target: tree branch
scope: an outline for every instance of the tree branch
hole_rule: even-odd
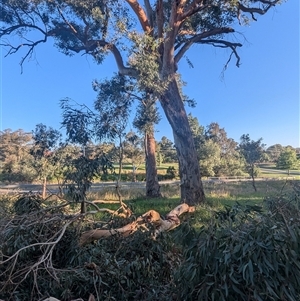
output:
[[[126,1],[131,7],[133,11],[136,15],[138,18],[143,29],[146,33],[150,33],[152,29],[149,23],[149,21],[145,12],[137,0],[126,0]]]
[[[111,51],[114,56],[118,69],[119,73],[126,76],[137,77],[138,75],[137,71],[133,68],[127,67],[124,64],[123,59],[119,50],[118,49],[115,45],[110,43],[103,40],[88,40],[86,43],[81,46],[71,47],[69,47],[69,49],[77,53],[81,52],[82,51],[86,51],[86,53],[93,53],[98,47],[104,48],[110,51]]]
[[[63,14],[60,8],[58,6],[57,8],[59,13],[62,18],[66,24],[70,27],[71,31],[75,34],[77,34],[77,33],[76,29],[71,25],[73,24],[70,24]]]
[[[183,21],[187,18],[202,10],[203,10],[209,7],[209,5],[205,3],[207,1],[203,0],[194,0],[186,9],[183,13],[179,15],[179,21]]]
[[[175,63],[178,64],[178,63],[183,56],[192,45],[196,43],[205,43],[204,40],[206,38],[217,35],[234,32],[234,29],[227,27],[223,28],[216,28],[212,30],[207,31],[200,34],[196,35],[189,39],[187,41],[177,53],[175,56]]]
[[[44,39],[39,40],[35,42],[31,41],[33,42],[30,41],[30,43],[23,43],[17,46],[14,46],[8,43],[0,43],[0,46],[9,47],[9,49],[5,57],[9,55],[13,54],[19,51],[20,48],[25,46],[29,47],[29,49],[25,55],[21,60],[20,62],[21,70],[21,75],[23,72],[23,64],[26,59],[31,56],[36,46],[41,43],[45,43],[47,40],[47,36],[45,36]]]
[[[3,36],[12,34],[15,31],[19,29],[35,29],[39,31],[46,36],[47,34],[44,30],[39,27],[35,25],[30,24],[20,23],[20,24],[9,27],[4,29],[0,29],[0,38],[4,37]]]
[[[121,228],[108,230],[104,229],[96,229],[87,231],[82,233],[79,244],[82,246],[92,242],[101,238],[113,236],[118,234],[122,236],[126,236],[136,232],[139,228],[143,229],[147,229],[147,224],[151,224],[155,227],[154,239],[159,233],[172,230],[180,225],[180,221],[179,216],[187,212],[194,212],[196,207],[191,207],[186,204],[181,204],[175,208],[167,214],[166,219],[162,219],[159,213],[153,210],[147,212],[141,216],[137,218],[137,220],[133,222],[128,224]]]
[[[256,21],[256,19],[254,16],[255,13],[262,15],[263,15],[272,7],[279,3],[282,0],[267,1],[269,0],[257,0],[253,2],[263,3],[265,6],[264,8],[254,7],[247,7],[243,5],[243,4],[239,2],[238,5],[238,12],[242,11],[248,13],[249,13],[252,15],[252,19]],[[237,14],[240,15],[240,13]]]
[[[153,22],[153,11],[149,0],[144,0],[144,2],[146,10],[147,17],[149,21],[149,23],[152,29],[154,25]]]

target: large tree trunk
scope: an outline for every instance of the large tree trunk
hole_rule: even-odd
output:
[[[200,169],[196,151],[186,112],[175,78],[172,78],[166,91],[160,101],[164,111],[173,131],[174,141],[177,153],[179,164],[179,171],[181,183],[181,201],[190,205],[198,204],[204,201],[205,197],[200,174]]]
[[[146,166],[146,196],[149,197],[155,198],[156,197],[161,197],[160,188],[158,181],[156,164],[155,149],[155,141],[153,133],[153,131],[150,132],[145,134],[145,144]]]

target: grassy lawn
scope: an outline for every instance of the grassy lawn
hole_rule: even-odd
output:
[[[286,170],[279,170],[276,168],[276,164],[272,163],[261,163],[263,164],[259,164],[260,170],[260,172],[259,177],[266,178],[285,178],[289,176]],[[159,175],[163,175],[166,174],[167,169],[171,166],[178,170],[178,164],[176,163],[164,163],[159,166],[157,166],[157,171]],[[293,177],[296,179],[300,179],[300,170],[292,170],[290,171],[290,175],[289,177]],[[124,164],[123,167],[123,172],[127,173],[131,173],[132,171],[132,164]],[[144,174],[145,172],[145,166],[146,165],[142,164],[138,166],[137,170],[137,174]],[[117,171],[118,166],[119,165],[114,165]]]
[[[209,182],[204,182],[204,187],[206,195],[206,203],[198,206],[195,213],[184,216],[180,219],[185,220],[189,220],[190,223],[197,228],[210,220],[216,211],[222,210],[226,206],[231,206],[236,204],[237,202],[242,205],[249,205],[264,206],[264,200],[268,197],[275,197],[279,195],[287,196],[293,193],[293,186],[296,182],[300,186],[300,181],[270,180],[261,180],[256,182],[257,192],[255,192],[250,181],[228,182],[219,182],[215,183]],[[141,215],[150,210],[155,210],[164,216],[180,203],[179,190],[179,186],[174,184],[162,185],[161,190],[164,197],[157,199],[148,199],[144,197],[142,191],[137,189],[124,190],[122,194],[124,201],[131,209],[136,217]],[[101,199],[117,199],[112,191],[104,193],[104,191],[90,194],[90,200]],[[119,203],[113,204],[101,204],[98,206],[116,210],[119,208]],[[105,214],[101,213],[95,217],[101,219],[105,217]]]
[[[168,167],[172,166],[178,169],[178,164],[176,163],[163,163],[158,166],[157,164],[157,168],[158,174],[165,174]],[[123,171],[128,172],[126,173],[132,172],[133,166],[132,168],[132,164],[129,164],[127,163],[122,165],[124,166],[122,167]],[[145,169],[145,164],[141,164],[137,166],[137,174],[140,173],[145,173],[146,167]],[[115,164],[113,165],[116,170],[118,170],[118,164]]]

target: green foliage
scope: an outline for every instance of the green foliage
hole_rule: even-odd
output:
[[[175,168],[174,166],[169,166],[166,171],[166,178],[169,179],[174,179],[178,176],[178,172]]]
[[[285,148],[287,149],[282,150],[277,161],[276,167],[280,169],[288,170],[289,171],[291,169],[298,169],[300,165],[299,161],[297,158],[297,156],[296,151],[290,148]]]
[[[227,137],[227,134],[224,128],[220,128],[219,124],[214,122],[208,125],[206,129],[199,125],[197,118],[193,118],[191,114],[188,116],[196,148],[201,169],[201,175],[209,177],[232,176],[239,176],[243,175],[244,164],[237,149],[237,143],[232,139]]]
[[[61,133],[57,130],[56,130],[51,127],[47,128],[47,126],[43,124],[37,124],[35,129],[33,132],[33,138],[35,146],[35,147],[32,151],[33,155],[36,157],[40,157],[47,156],[47,152],[49,152],[59,144],[61,137]]]
[[[196,150],[197,150],[198,154],[205,141],[205,135],[204,137],[205,132],[204,127],[200,125],[198,120],[197,117],[193,117],[192,114],[188,114],[188,119],[189,123],[192,133]]]
[[[172,279],[172,272],[179,264],[180,251],[174,244],[169,235],[165,235],[156,240],[152,239],[151,232],[147,233],[138,232],[126,238],[116,236],[100,240],[84,247],[79,247],[77,243],[79,236],[78,230],[82,221],[79,216],[63,214],[61,207],[47,208],[24,215],[13,217],[9,220],[1,220],[0,245],[1,254],[0,269],[1,276],[0,285],[0,296],[6,300],[38,300],[43,299],[50,295],[65,301],[79,297],[87,299],[91,292],[101,300],[158,300],[160,295],[167,301],[167,291]],[[106,225],[115,228],[131,221],[115,219]],[[85,225],[88,228],[96,225]],[[6,260],[9,256],[13,256],[10,260]],[[7,223],[11,225],[7,227]]]
[[[109,171],[114,171],[113,165],[107,158],[103,153],[93,158],[88,158],[84,156],[79,157],[74,159],[69,163],[68,168],[65,172],[66,186],[68,193],[74,201],[78,202],[85,201],[87,192],[91,186],[92,180],[96,177],[98,177],[102,174],[108,174]]]
[[[21,195],[14,204],[14,210],[17,215],[29,214],[30,212],[37,211],[41,209],[41,197],[38,195],[32,193],[28,193],[28,194]]]
[[[91,110],[84,105],[80,105],[74,102],[71,99],[67,98],[61,100],[60,105],[63,112],[62,114],[63,120],[61,123],[66,130],[67,135],[68,139],[71,143],[77,143],[84,146],[90,141],[91,141],[93,137],[93,133],[90,128],[94,121],[95,115]]]
[[[138,129],[140,133],[153,133],[154,129],[154,124],[158,124],[160,120],[160,117],[156,106],[155,105],[155,101],[150,98],[147,93],[145,100],[144,99],[138,104],[135,117],[133,123],[134,127]]]
[[[133,43],[131,51],[129,58],[129,64],[140,74],[137,80],[138,90],[143,91],[149,91],[157,97],[158,97],[164,93],[168,86],[168,80],[162,80],[159,73],[160,69],[159,60],[159,48],[161,41],[154,38],[147,34],[141,34],[135,31],[133,31],[129,34],[129,38]]]
[[[162,163],[172,163],[177,162],[177,159],[176,150],[174,146],[174,143],[166,137],[164,135],[158,143],[159,148],[158,149],[161,155],[162,159]]]
[[[278,159],[282,150],[283,150],[283,146],[280,144],[277,144],[273,145],[267,148],[266,151],[267,154],[269,158],[270,163],[271,162],[277,162]]]
[[[110,80],[95,81],[93,84],[94,89],[98,94],[94,105],[97,115],[93,126],[96,138],[100,139],[106,138],[111,140],[119,137],[124,133],[130,114],[131,106],[134,100],[130,93],[132,90],[132,82],[119,74],[115,74]]]
[[[221,160],[220,156],[221,152],[220,148],[218,144],[212,140],[208,140],[203,143],[200,153],[199,157],[200,159],[201,175],[204,176],[211,177],[215,176],[216,170],[217,167],[220,166]]]
[[[292,182],[293,193],[283,193],[279,196],[265,198],[264,207],[253,205],[237,205],[223,209],[198,206],[196,213],[183,218],[181,226],[169,233],[163,233],[154,240],[151,235],[152,227],[149,232],[138,232],[127,237],[116,236],[102,239],[80,248],[77,242],[81,232],[87,229],[102,228],[118,228],[134,219],[112,218],[101,214],[101,222],[84,221],[81,215],[74,214],[68,203],[53,201],[46,201],[33,194],[21,195],[14,200],[10,200],[6,197],[0,200],[0,297],[6,301],[23,300],[43,300],[50,296],[66,301],[81,298],[86,301],[91,293],[99,300],[122,300],[203,301],[242,300],[265,301],[300,300],[300,262],[299,258],[300,242],[300,213],[299,209],[300,195],[299,183]],[[177,200],[168,199],[154,200],[145,199],[130,201],[131,206],[139,215],[150,209],[158,209],[163,215],[173,209]],[[201,217],[206,223],[201,229],[192,227]]]
[[[2,181],[17,182],[21,182],[25,181],[29,182],[36,177],[36,173],[32,168],[33,158],[30,153],[32,138],[32,133],[27,133],[20,129],[16,131],[14,131],[7,129],[0,132],[0,173]]]
[[[299,220],[300,214],[298,208],[288,200],[279,198],[268,200],[272,205],[270,212],[264,213],[260,207],[254,206],[242,207],[238,205],[216,213],[215,217],[207,227],[203,227],[198,235],[186,251],[183,263],[176,273],[175,280],[178,287],[179,300],[246,300],[270,301],[289,300],[299,300],[300,296],[299,284],[300,270],[299,252],[300,248],[300,241]]]
[[[33,132],[33,138],[34,146],[30,149],[30,153],[31,153],[34,159],[32,163],[32,166],[36,173],[39,179],[45,181],[52,177],[54,173],[56,168],[55,163],[55,151],[59,146],[61,137],[61,133],[57,130],[56,130],[51,127],[47,128],[47,126],[43,124],[38,124]]]
[[[264,151],[264,146],[265,146],[262,142],[262,138],[261,138],[256,141],[251,140],[249,136],[249,134],[245,135],[241,135],[241,141],[239,145],[240,151],[241,153],[245,159],[246,163],[250,166],[252,166],[261,161],[263,157]]]
[[[257,163],[262,162],[265,158],[265,153],[264,149],[265,145],[262,142],[262,138],[258,139],[257,141],[251,140],[249,134],[245,134],[241,136],[241,141],[239,145],[239,148],[240,152],[244,159],[246,163],[246,169],[247,173],[251,176],[252,180],[252,184],[255,191],[257,190],[255,184],[255,178],[259,173],[257,166],[256,167]]]

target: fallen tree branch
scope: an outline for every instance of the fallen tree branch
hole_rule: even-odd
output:
[[[139,229],[148,229],[146,225],[151,224],[155,227],[154,237],[156,237],[159,233],[169,231],[179,226],[180,222],[179,216],[187,212],[194,212],[196,207],[191,207],[186,204],[181,204],[175,208],[167,214],[166,219],[162,219],[159,213],[155,210],[151,210],[139,217],[134,221],[120,228],[114,229],[95,229],[87,231],[82,233],[80,237],[79,244],[83,246],[101,238],[109,237],[115,235],[128,236],[135,232]]]
[[[49,297],[49,298],[42,300],[45,301],[62,301],[53,297]],[[90,294],[88,301],[96,301],[94,295],[92,294]],[[85,301],[81,298],[77,299],[70,300],[73,301]],[[0,301],[2,301],[1,299]]]
[[[127,218],[131,216],[132,215],[132,211],[122,202],[121,203],[121,207],[116,210],[114,210],[106,208],[99,208],[95,203],[95,202],[86,201],[85,200],[86,204],[90,204],[92,206],[96,209],[96,212],[94,211],[87,212],[87,214],[94,214],[98,212],[106,212],[114,216],[118,216],[120,217]],[[121,211],[123,212],[120,212]]]

